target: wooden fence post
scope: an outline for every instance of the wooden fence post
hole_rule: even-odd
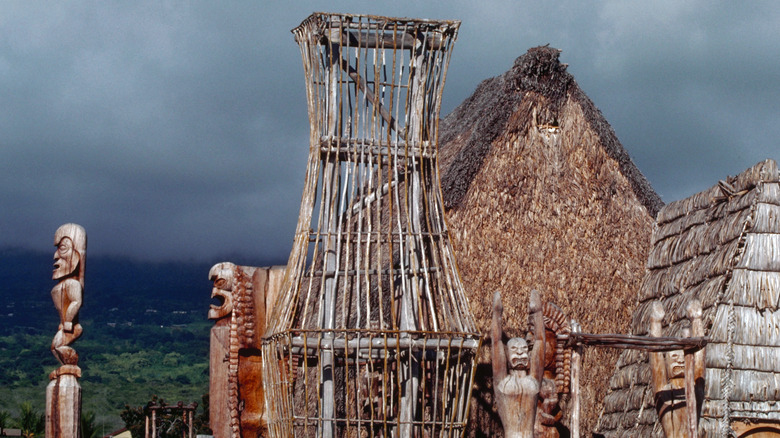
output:
[[[571,417],[570,432],[572,438],[579,438],[580,434],[580,375],[582,347],[580,344],[573,345],[571,361]],[[571,320],[571,329],[572,333],[581,331],[580,325],[575,320]]]

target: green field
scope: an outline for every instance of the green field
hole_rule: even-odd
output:
[[[156,394],[170,404],[178,401],[202,403],[202,396],[208,392],[208,358],[210,321],[206,317],[210,300],[210,283],[207,278],[209,264],[179,263],[154,264],[107,258],[93,258],[88,265],[84,301],[80,314],[84,334],[73,345],[80,357],[83,412],[95,412],[97,422],[106,433],[125,426],[119,416],[125,405],[142,406]],[[22,403],[29,402],[43,414],[45,405],[45,390],[50,372],[59,365],[50,351],[50,344],[57,329],[58,317],[51,300],[51,255],[16,251],[0,251],[0,337],[0,410],[9,412],[13,421]]]
[[[124,426],[119,416],[125,405],[136,406],[144,405],[154,393],[169,402],[184,401],[188,403],[195,401],[201,403],[201,398],[208,390],[208,333],[211,323],[206,320],[187,324],[167,327],[158,325],[144,324],[121,327],[92,327],[85,321],[84,336],[74,344],[79,354],[83,376],[81,380],[83,410],[94,412],[98,423],[105,426],[106,433]],[[39,333],[15,333],[0,337],[0,409],[7,411],[14,417],[18,414],[19,406],[27,400],[43,413],[45,403],[45,389],[48,382],[48,375],[58,364],[49,350],[51,335]]]

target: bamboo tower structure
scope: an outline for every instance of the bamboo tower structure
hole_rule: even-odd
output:
[[[481,340],[459,277],[445,219],[438,167],[437,129],[442,89],[459,22],[314,13],[292,31],[302,52],[310,123],[310,151],[298,225],[279,298],[263,340],[263,372],[269,433],[273,436],[357,437],[362,436],[460,436],[464,432],[476,356]]]
[[[691,300],[699,300],[702,305],[705,334],[710,338],[705,354],[706,371],[698,435],[712,437],[759,437],[780,436],[780,336],[777,331],[780,326],[780,173],[776,161],[766,160],[691,197],[670,203],[659,212],[647,264],[647,271],[638,294],[639,305],[634,313],[631,329],[634,334],[642,335],[648,332],[653,301],[661,301],[666,314],[663,323],[666,336],[678,336],[685,328],[685,308]],[[622,352],[610,381],[610,388],[604,399],[604,411],[599,421],[599,432],[608,437],[663,437],[653,399],[647,354],[639,351]]]
[[[484,80],[471,96],[440,122],[442,188],[453,245],[464,285],[480,330],[487,334],[491,318],[491,296],[498,289],[504,299],[507,336],[522,336],[529,325],[526,311],[530,289],[538,289],[543,301],[557,304],[568,318],[576,319],[587,333],[627,333],[649,250],[654,217],[663,203],[628,155],[603,115],[559,60],[560,50],[545,46],[528,49],[504,74]],[[582,361],[583,433],[594,430],[607,384],[606,376],[612,371],[619,352],[603,349],[587,351]],[[502,436],[501,426],[493,407],[488,349],[480,353],[468,436]],[[567,394],[560,394],[561,406],[565,413]]]

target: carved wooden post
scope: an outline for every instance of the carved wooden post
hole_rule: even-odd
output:
[[[687,421],[686,426],[690,437],[695,437],[698,423],[697,418],[696,399],[694,385],[695,385],[693,351],[689,350],[684,350],[684,384],[685,398],[687,410]],[[684,338],[691,338],[691,330],[686,328],[682,334]]]
[[[686,403],[688,407],[688,424],[691,438],[697,435],[700,400],[703,394],[704,376],[704,347],[696,350],[685,350],[685,385]],[[687,334],[696,337],[704,337],[704,332],[702,318],[702,312],[701,303],[697,300],[692,300],[687,307],[687,314],[691,322],[691,331]]]
[[[208,318],[216,321],[210,332],[210,370],[209,374],[210,384],[209,392],[210,396],[210,426],[216,436],[230,437],[232,435],[231,428],[231,420],[234,403],[237,408],[238,400],[231,401],[230,377],[231,373],[229,361],[231,338],[231,324],[234,305],[233,300],[233,281],[235,269],[235,265],[231,263],[220,263],[213,266],[209,272],[209,279],[214,282],[211,297],[220,300],[219,305],[211,305],[208,314]]]
[[[53,279],[59,281],[50,293],[60,318],[58,330],[52,341],[51,349],[61,366],[50,374],[50,381],[46,393],[46,438],[78,438],[80,434],[81,390],[78,380],[81,376],[81,370],[78,366],[78,353],[70,346],[82,333],[82,327],[78,321],[78,313],[82,303],[87,240],[86,233],[83,227],[73,223],[63,225],[56,230],[54,242],[55,247]]]
[[[210,425],[216,437],[266,436],[266,425],[259,337],[265,330],[268,304],[272,306],[283,271],[280,267],[267,268],[240,266],[227,262],[214,265],[209,272],[209,277],[214,283],[211,297],[220,300],[219,305],[212,305],[208,313],[208,318],[216,321],[211,331],[210,356]]]
[[[194,410],[189,410],[188,413],[188,426],[189,438],[192,438],[193,436],[194,429],[193,424],[193,416]]]
[[[570,432],[572,438],[579,438],[580,434],[580,430],[579,426],[580,420],[580,372],[581,362],[582,346],[578,344],[573,347],[571,365],[571,419]],[[581,332],[581,327],[576,321],[572,320],[571,324],[572,328],[572,333],[577,333]]]
[[[534,425],[536,417],[537,403],[544,367],[545,332],[542,313],[541,300],[538,291],[532,290],[530,299],[529,311],[534,333],[534,345],[529,358],[526,341],[522,337],[509,340],[505,349],[502,340],[502,319],[503,309],[500,292],[495,292],[494,297],[491,336],[492,343],[491,354],[494,396],[506,438],[532,438],[534,434]]]
[[[685,351],[675,350],[668,352],[666,357],[661,352],[650,352],[650,361],[652,380],[659,417],[666,437],[673,438],[693,437],[697,436],[698,418],[697,388],[703,387],[704,367],[704,348],[696,350],[686,349]],[[702,312],[700,303],[694,299],[688,306],[688,315],[691,320],[694,337],[703,337]],[[650,325],[650,335],[659,338],[662,334],[662,321],[665,315],[661,302],[654,302],[651,312]],[[682,336],[690,337],[692,332],[687,332]]]

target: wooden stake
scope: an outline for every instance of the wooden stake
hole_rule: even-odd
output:
[[[685,395],[687,410],[687,416],[689,433],[692,438],[696,436],[697,428],[697,404],[695,394],[695,385],[694,358],[693,360],[694,354],[692,350],[685,350],[685,355],[684,359],[685,363]],[[686,335],[691,335],[686,328]]]
[[[579,438],[580,434],[580,374],[582,345],[575,345],[572,350],[571,365],[571,411],[570,432],[572,438]],[[572,319],[571,326],[572,333],[581,331],[579,323]]]

